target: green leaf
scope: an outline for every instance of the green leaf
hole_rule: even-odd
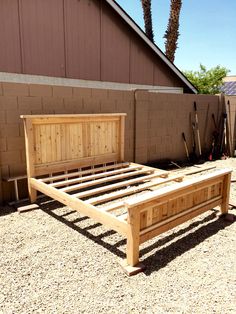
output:
[[[183,71],[184,74],[188,79],[198,90],[200,94],[217,94],[221,92],[221,88],[223,83],[223,79],[230,71],[226,68],[219,65],[208,70],[204,65],[200,64],[200,70],[198,71]]]

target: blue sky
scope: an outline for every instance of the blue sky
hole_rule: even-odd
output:
[[[227,75],[236,75],[236,0],[183,0],[180,21],[180,35],[178,43],[178,47],[175,57],[175,64],[181,70],[198,70],[200,62],[208,68],[220,65],[225,67],[232,71]],[[152,11],[155,42],[160,49],[164,52],[164,41],[163,36],[165,32],[168,21],[170,0],[152,0]],[[143,30],[144,27],[141,0],[116,0],[120,5],[135,21]]]

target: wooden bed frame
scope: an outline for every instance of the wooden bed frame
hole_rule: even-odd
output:
[[[124,142],[125,114],[87,114],[83,115],[43,115],[21,116],[24,122],[29,195],[31,202],[35,202],[37,190],[95,220],[111,228],[127,238],[127,258],[123,265],[126,272],[130,275],[142,270],[142,266],[139,262],[139,245],[148,240],[198,215],[219,205],[223,214],[227,212],[229,197],[231,170],[221,170],[186,181],[179,175],[172,175],[166,171],[124,161]]]

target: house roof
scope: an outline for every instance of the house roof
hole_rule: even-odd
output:
[[[227,95],[236,95],[236,81],[225,81],[227,82],[223,82],[225,83],[223,84],[221,89],[223,93],[225,93]]]
[[[166,56],[146,35],[143,31],[134,21],[121,7],[115,0],[105,0],[119,15],[141,38],[166,64],[194,93],[198,93],[196,88],[184,75]]]

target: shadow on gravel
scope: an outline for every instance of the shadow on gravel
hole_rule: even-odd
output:
[[[190,230],[198,225],[200,225],[209,221],[209,223],[192,232],[163,248],[158,250],[152,255],[148,257],[142,261],[147,267],[144,273],[148,276],[153,272],[155,272],[163,268],[169,263],[177,257],[192,249],[205,240],[216,234],[219,231],[232,224],[233,222],[226,221],[222,218],[216,219],[215,215],[216,214],[212,213],[204,219],[198,222],[192,224],[188,227],[177,232],[155,243],[154,247],[161,246]],[[142,250],[140,254],[145,254]],[[214,219],[214,221],[210,220]]]
[[[3,206],[1,207],[0,208],[0,217],[3,216],[9,215],[10,214],[17,211],[16,210],[14,207],[8,206]]]
[[[125,253],[117,248],[115,243],[115,245],[113,245],[108,243],[103,240],[103,238],[108,237],[116,233],[115,231],[111,230],[102,233],[97,236],[96,236],[87,231],[98,227],[102,225],[99,223],[94,223],[88,226],[84,227],[83,228],[75,224],[84,220],[89,219],[89,218],[85,216],[79,217],[72,221],[67,220],[66,217],[70,214],[71,214],[77,211],[71,211],[65,214],[59,215],[52,211],[58,209],[63,206],[59,203],[54,201],[53,202],[47,203],[46,204],[40,203],[39,205],[41,210],[65,224],[69,227],[90,239],[102,246],[113,253],[119,257],[123,259],[126,257]],[[123,245],[127,242],[124,240]]]
[[[188,226],[163,238],[148,246],[140,250],[140,257],[154,250],[158,250],[154,253],[141,261],[146,265],[147,269],[143,273],[148,276],[152,273],[157,271],[164,267],[173,260],[196,246],[219,231],[232,224],[233,222],[226,221],[221,218],[216,219],[215,210],[213,209],[204,219],[194,222]],[[52,211],[63,207],[61,204],[55,201],[45,203],[40,203],[39,205],[41,210],[53,217],[64,224],[102,246],[117,256],[123,259],[126,258],[126,254],[118,247],[125,245],[126,241],[125,239],[117,241],[115,244],[110,244],[103,240],[105,237],[109,237],[117,232],[109,230],[96,236],[90,233],[89,230],[99,227],[101,223],[93,223],[90,225],[85,227],[81,227],[75,224],[90,218],[85,216],[79,217],[72,221],[67,220],[67,217],[71,214],[75,213],[77,211],[72,211],[59,215]],[[175,241],[173,240],[181,236],[183,237]],[[192,230],[197,227],[200,227],[196,230]],[[163,246],[167,245],[163,248],[157,249]],[[175,242],[170,243],[171,241]]]

